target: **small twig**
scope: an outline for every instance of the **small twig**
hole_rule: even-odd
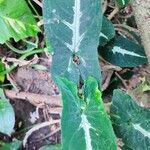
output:
[[[19,60],[23,60],[32,55],[35,54],[41,53],[45,51],[47,49],[37,49],[39,50],[34,50],[27,53],[26,53],[19,58]],[[9,73],[17,67],[17,64],[14,64],[9,67],[11,69],[7,69],[4,71],[0,72],[0,75],[3,75]]]
[[[112,70],[110,70],[105,80],[104,84],[103,84],[101,89],[102,91],[106,90],[109,85],[110,81],[114,71]]]
[[[25,100],[29,102],[35,106],[37,106],[42,103],[45,104],[47,104],[51,106],[61,107],[61,99],[60,95],[56,96],[51,96],[38,94],[25,92],[16,92],[12,90],[5,90],[5,94],[7,98],[8,97],[10,99],[18,99]]]
[[[132,32],[135,32],[139,34],[139,30],[137,29],[124,24],[114,24],[113,23],[114,27],[124,28]]]
[[[57,107],[53,108],[50,108],[49,111],[50,114],[59,114],[60,115],[62,111],[62,107]]]
[[[46,119],[44,120],[51,120],[52,118],[50,114],[49,116],[49,112],[50,108],[49,105],[45,105],[45,109],[43,109],[43,114],[45,114],[44,118]]]
[[[37,24],[39,27],[43,25],[44,25],[44,20],[42,18]]]
[[[123,69],[121,67],[113,65],[106,65],[102,67],[103,71],[113,70],[117,71],[121,71]]]
[[[38,12],[35,8],[30,0],[28,0],[28,2],[31,7],[35,13],[38,17],[39,19],[40,17],[40,16]]]
[[[122,70],[122,68],[118,66],[113,65],[104,59],[102,56],[98,55],[98,59],[104,62],[105,64],[102,68],[103,71],[111,70],[120,71]],[[101,65],[101,64],[100,63],[100,65]],[[107,64],[107,65],[106,66],[106,64]]]
[[[109,21],[110,20],[119,12],[119,8],[117,7],[115,7],[115,8],[110,14],[108,17]]]
[[[116,72],[115,73],[115,74],[121,81],[123,85],[127,90],[128,88],[128,87],[126,83],[122,77]]]
[[[9,70],[10,68],[9,67],[11,67],[7,64],[10,63],[10,62],[20,67],[25,66],[37,64],[37,63],[39,59],[39,57],[35,54],[33,58],[30,60],[24,60],[13,58],[8,58],[10,57],[6,58],[3,58],[2,60],[5,65],[5,62],[8,66],[9,69],[6,70]]]
[[[122,28],[115,27],[115,30],[119,32],[117,33],[121,33],[120,34],[125,36],[126,38],[127,36],[132,39],[138,44],[139,42],[137,40],[129,31],[125,30]]]
[[[121,67],[113,65],[105,60],[102,56],[98,55],[99,60],[103,61],[105,64],[106,65],[102,66],[102,70],[105,71],[112,70],[117,71],[121,71],[123,69]]]
[[[32,61],[22,60],[14,58],[5,58],[3,59],[5,64],[6,62],[10,63],[10,62],[19,66],[25,66],[30,64],[31,62]]]
[[[27,132],[26,133],[26,134],[23,140],[23,146],[25,147],[26,144],[29,137],[29,135],[30,137],[32,133],[40,129],[41,128],[48,126],[49,126],[60,123],[60,119],[58,120],[51,121],[45,122],[44,122],[40,124],[34,125],[36,126],[32,128]]]
[[[37,118],[39,118],[40,114],[39,116],[39,110],[42,106],[43,107],[44,104],[43,103],[39,104],[36,108],[36,112],[35,110]]]
[[[11,45],[11,43],[7,42],[4,43],[8,46],[6,47],[8,47],[13,51],[16,53],[20,54],[24,54],[29,52],[33,50],[34,49],[21,50],[18,49]]]
[[[55,96],[51,96],[38,94],[23,92],[20,92],[20,93],[10,90],[4,90],[6,97],[10,99],[14,99],[25,100],[29,102],[35,106],[37,107],[37,105],[40,109],[40,105],[42,108],[42,105],[39,104],[46,104],[52,106],[52,109],[50,106],[49,113],[54,114],[61,114],[62,110],[61,97],[60,95]]]
[[[132,13],[124,16],[121,14],[119,14],[119,18],[127,19],[133,16],[133,12],[130,12]]]

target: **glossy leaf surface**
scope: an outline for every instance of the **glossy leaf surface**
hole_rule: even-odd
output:
[[[109,43],[104,47],[99,49],[99,51],[103,58],[107,60],[109,62],[117,66],[124,67],[134,67],[147,63],[147,58],[144,49],[141,45],[139,45],[128,39],[121,36],[119,36]]]
[[[128,147],[128,149],[135,150],[149,150],[150,148],[150,110],[139,106],[129,95],[124,92],[120,90],[115,90],[114,93],[113,97],[113,101],[111,109],[112,116],[112,120],[114,124],[114,128],[118,137],[121,137],[125,145],[125,147]]]
[[[117,149],[115,136],[112,128],[111,123],[107,114],[105,111],[103,103],[101,97],[101,93],[98,89],[98,85],[96,80],[94,78],[90,77],[85,81],[85,83],[83,89],[83,93],[82,97],[78,96],[77,86],[73,83],[63,78],[64,79],[57,79],[57,83],[59,87],[61,90],[63,103],[62,120],[61,127],[62,125],[62,149],[65,150],[115,150]]]
[[[102,22],[101,4],[100,0],[71,0],[67,1],[57,0],[54,1],[50,0],[44,0],[44,10],[43,8],[44,17],[45,29],[48,40],[51,44],[54,52],[52,66],[52,73],[55,75],[60,75],[64,76],[73,81],[77,83],[79,80],[80,74],[84,81],[89,75],[93,75],[99,82],[101,79],[100,67],[99,65],[97,51]]]

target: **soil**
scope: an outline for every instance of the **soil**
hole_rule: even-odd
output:
[[[42,62],[38,63],[42,65],[44,64],[47,69],[47,70],[40,70],[30,67],[32,66],[27,66],[19,67],[16,72],[12,72],[14,82],[16,83],[17,87],[19,89],[19,93],[23,91],[27,93],[31,93],[49,95],[58,95],[59,93],[57,86],[54,83],[51,78],[51,75],[49,74],[50,64],[49,62],[49,65],[45,64]],[[30,102],[20,100],[18,99],[12,99],[11,101],[15,111],[16,117],[16,131],[18,132],[15,132],[14,137],[16,137],[21,140],[23,140],[24,135],[28,130],[29,128],[33,127],[34,124],[41,123],[45,121],[58,119],[61,117],[57,114],[46,114],[49,116],[45,116],[45,112],[43,111],[48,111],[45,104],[45,110],[43,108],[39,110],[38,119],[35,115],[35,118],[34,115],[36,111],[36,107],[29,103]],[[42,146],[49,144],[53,144],[60,143],[60,131],[56,132],[57,133],[52,136],[48,136],[48,134],[58,128],[58,124],[51,129],[50,127],[45,127],[38,130],[29,136],[28,141],[25,148],[21,148],[24,150],[36,150]],[[49,61],[47,58],[46,62],[48,63]]]

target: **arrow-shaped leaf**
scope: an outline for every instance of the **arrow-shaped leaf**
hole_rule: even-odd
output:
[[[124,92],[120,90],[115,90],[114,92],[113,99],[113,103],[111,109],[112,117],[114,124],[114,128],[118,137],[122,138],[123,141],[126,147],[128,147],[128,149],[135,150],[149,150],[150,148],[150,110],[145,108],[143,108],[136,104],[136,103],[129,95]],[[127,149],[127,148],[125,148],[125,150]]]
[[[78,95],[77,86],[73,83],[63,78],[61,79],[57,79],[57,82],[61,91],[63,103],[62,120],[61,126],[62,128],[62,149],[65,150],[115,150],[117,149],[115,136],[109,118],[106,113],[103,104],[101,97],[101,93],[98,89],[98,85],[96,80],[94,78],[90,77],[85,82],[83,89],[83,94],[80,98]]]
[[[54,1],[50,0],[44,0],[44,7],[43,11],[44,15],[45,28],[48,40],[49,40],[53,48],[54,52],[52,68],[52,72],[57,75],[62,75],[73,81],[78,82],[79,78],[80,74],[84,80],[90,75],[93,75],[96,79],[100,81],[101,75],[100,77],[100,72],[97,53],[97,47],[99,42],[99,38],[101,27],[102,21],[101,4],[100,0],[71,0],[67,1],[57,0]]]
[[[128,39],[121,36],[119,36],[114,39],[114,40],[109,42],[105,47],[100,47],[99,51],[103,58],[107,60],[109,62],[115,65],[122,67],[135,67],[139,65],[141,65],[147,63],[147,59],[143,46],[140,45]]]

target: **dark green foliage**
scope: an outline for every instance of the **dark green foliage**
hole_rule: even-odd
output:
[[[116,2],[119,8],[122,8],[128,5],[130,1],[131,0],[116,0]]]
[[[69,1],[55,0],[56,1],[44,0],[44,6],[43,13],[44,15],[45,29],[48,40],[51,44],[54,52],[52,66],[52,72],[53,76],[60,75],[65,77],[76,83],[78,83],[80,76],[81,76],[83,80],[86,80],[88,76],[93,75],[97,80],[101,81],[101,77],[100,68],[98,60],[97,50],[102,23],[102,15],[100,7],[101,4],[99,0],[95,0],[77,1],[73,0]]]
[[[102,46],[106,45],[109,41],[115,37],[115,30],[113,25],[111,21],[109,20],[104,16],[103,15],[102,26],[102,27],[100,35],[100,44],[99,42],[100,46]]]
[[[128,39],[121,36],[118,36],[104,47],[100,47],[99,50],[99,51],[103,58],[107,60],[109,62],[117,66],[124,67],[134,67],[147,63],[147,58],[145,54],[144,49],[142,45],[139,45]]]
[[[1,148],[0,146],[0,150],[19,150],[20,147],[22,143],[21,141],[15,140],[17,141],[12,141],[14,142],[4,144]]]
[[[125,147],[129,147],[127,148],[133,150],[149,150],[150,148],[150,110],[139,106],[129,95],[124,92],[120,90],[115,90],[114,92],[112,105],[111,108],[111,116],[114,126],[115,131],[118,137],[121,137],[125,145]],[[123,148],[126,150],[128,150],[127,149]]]
[[[94,78],[90,77],[85,81],[85,83],[83,89],[82,97],[78,97],[78,90],[76,84],[73,83],[63,78],[59,79],[58,77],[56,80],[58,85],[61,91],[63,104],[62,119],[61,125],[62,129],[62,150],[115,150],[117,149],[116,140],[114,133],[112,129],[111,123],[107,114],[104,107],[101,97],[101,93],[98,89],[98,85],[96,80]]]

